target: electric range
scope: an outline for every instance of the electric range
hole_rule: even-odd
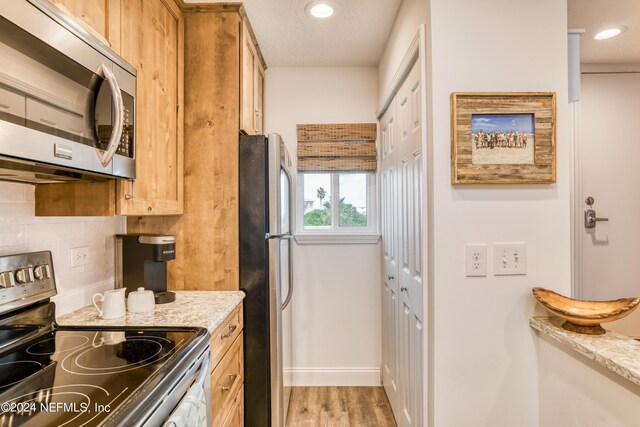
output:
[[[208,363],[208,332],[202,328],[105,328],[61,327],[55,324],[55,304],[48,299],[51,290],[56,291],[50,252],[41,252],[0,258],[0,313],[10,307],[0,318],[0,427],[19,426],[69,426],[162,425],[179,402],[180,396],[192,385],[205,357]],[[48,266],[39,269],[41,274],[35,275],[33,270],[42,265]],[[22,269],[25,274],[17,274]]]

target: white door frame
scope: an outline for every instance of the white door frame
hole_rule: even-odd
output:
[[[582,177],[580,143],[580,122],[581,102],[577,101],[569,105],[569,110],[571,119],[570,134],[570,143],[573,156],[572,159],[572,173],[571,177],[572,181],[571,192],[571,243],[572,293],[571,298],[582,299],[582,250],[583,242],[582,217],[583,213],[582,188]]]

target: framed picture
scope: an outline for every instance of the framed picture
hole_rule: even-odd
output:
[[[453,93],[451,97],[452,177],[452,184],[548,184],[556,182],[555,136],[556,93],[524,92],[522,93]]]

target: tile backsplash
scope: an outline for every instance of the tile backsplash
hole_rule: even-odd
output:
[[[101,292],[114,287],[115,271],[115,234],[125,233],[126,223],[125,217],[35,217],[34,187],[30,185],[0,182],[0,255],[46,250],[52,250],[56,282],[58,293],[53,299],[56,303],[56,314],[59,316],[91,304],[91,299],[94,293]],[[79,247],[89,247],[90,263],[86,265],[72,268],[70,264],[70,249]]]

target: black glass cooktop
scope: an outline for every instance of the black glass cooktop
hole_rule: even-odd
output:
[[[123,410],[124,403],[135,394],[144,394],[146,385],[155,377],[163,376],[163,366],[195,336],[196,332],[191,330],[169,331],[137,330],[91,330],[70,329],[54,331],[31,340],[11,351],[0,355],[0,426],[96,426]]]

